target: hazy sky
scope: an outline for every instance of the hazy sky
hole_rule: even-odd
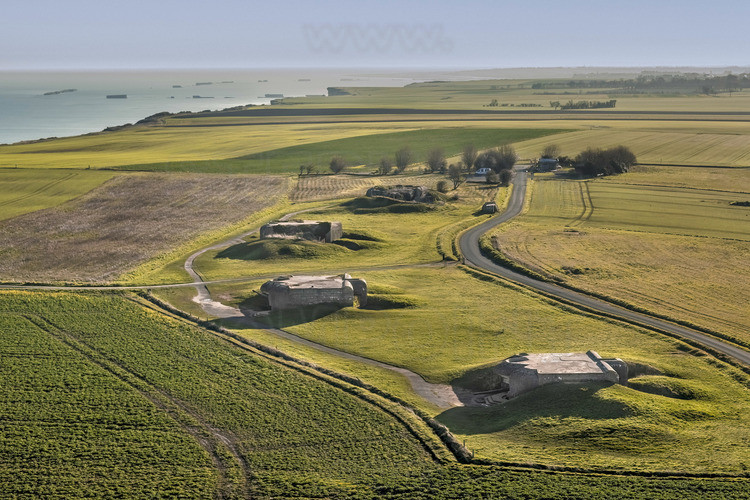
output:
[[[569,66],[750,66],[750,3],[745,0],[618,0],[537,0],[529,3],[518,0],[438,0],[419,2],[414,0],[344,1],[335,0],[287,1],[209,0],[4,0],[0,15],[0,69],[149,68],[384,67],[469,68]]]

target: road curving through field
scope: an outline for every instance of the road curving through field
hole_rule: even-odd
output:
[[[597,298],[548,282],[539,280],[502,266],[492,261],[483,255],[479,246],[479,238],[491,229],[514,218],[522,212],[525,198],[527,174],[524,170],[516,170],[512,193],[506,211],[466,231],[459,239],[459,248],[466,264],[491,273],[561,301],[592,312],[619,319],[640,326],[685,339],[731,358],[750,367],[750,352],[720,339],[672,322],[624,308]]]

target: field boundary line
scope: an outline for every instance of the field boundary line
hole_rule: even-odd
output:
[[[249,483],[250,472],[247,464],[237,450],[232,440],[205,422],[183,403],[169,395],[161,389],[147,381],[136,373],[111,360],[102,352],[59,327],[40,314],[22,314],[25,319],[65,344],[90,362],[104,370],[134,390],[164,413],[173,421],[202,448],[208,453],[217,474],[217,484],[215,494],[230,497],[238,493],[229,481],[228,470],[232,467],[225,464],[217,450],[219,443],[226,447],[241,470],[243,483],[239,487],[245,495],[249,494],[250,481]]]

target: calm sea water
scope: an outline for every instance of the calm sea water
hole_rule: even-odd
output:
[[[324,95],[328,86],[402,86],[417,80],[408,77],[383,72],[363,71],[358,74],[341,70],[272,70],[135,71],[105,72],[0,72],[0,144],[51,137],[64,137],[99,131],[107,127],[132,123],[158,112],[216,110],[245,104],[268,104],[271,99],[264,94],[281,94],[288,96]],[[126,99],[108,99],[106,95],[126,94]],[[68,89],[77,91],[48,95],[44,94]]]

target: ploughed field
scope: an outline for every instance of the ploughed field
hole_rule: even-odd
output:
[[[58,281],[78,281],[101,282],[112,280],[134,267],[210,232],[222,231],[241,222],[254,212],[268,208],[278,201],[287,189],[287,180],[280,177],[181,175],[139,175],[120,175],[67,204],[26,214],[0,222],[0,280],[45,282]]]

